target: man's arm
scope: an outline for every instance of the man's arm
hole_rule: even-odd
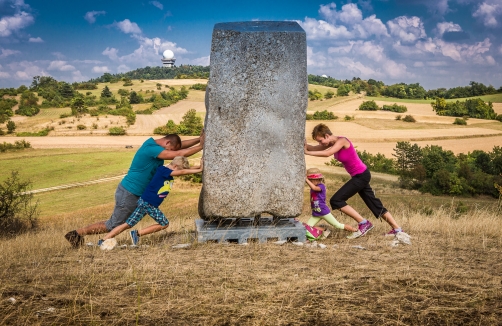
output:
[[[185,149],[193,146],[199,143],[200,141],[200,137],[199,137],[191,139],[185,140],[184,139],[181,143],[181,149]]]
[[[202,150],[203,146],[199,144],[195,146],[175,151],[169,150],[163,150],[157,157],[157,158],[165,160],[171,160],[175,158],[173,157],[179,156],[183,156],[187,157],[192,155]]]

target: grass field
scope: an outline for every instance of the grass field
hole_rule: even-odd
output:
[[[107,218],[113,209],[113,195],[117,181],[34,195],[41,207],[40,228],[36,231],[10,238],[0,238],[0,321],[2,325],[88,324],[97,325],[340,325],[498,325],[502,319],[502,265],[500,258],[502,247],[502,230],[495,200],[488,198],[465,198],[435,197],[398,189],[394,182],[375,177],[372,184],[378,196],[412,238],[412,245],[391,247],[391,240],[381,235],[389,230],[387,225],[374,220],[375,228],[366,237],[347,241],[344,231],[332,230],[332,235],[323,241],[327,249],[298,247],[290,243],[283,245],[249,243],[249,246],[195,243],[194,221],[197,217],[197,205],[200,186],[176,180],[174,190],[160,207],[171,221],[169,230],[143,239],[139,249],[115,249],[107,253],[91,246],[74,251],[62,236],[74,228]],[[79,160],[92,161],[87,170],[99,170],[99,157],[116,151],[93,153],[86,149],[73,149],[60,154],[49,150],[38,150],[1,154],[2,160],[18,160],[19,168],[28,173],[32,158],[52,158],[54,167],[67,168],[66,177],[73,180],[83,177]],[[325,176],[328,193],[333,193],[349,177],[331,172],[336,169],[325,166],[320,168]],[[121,172],[130,159],[125,151],[118,151],[114,164],[106,165],[100,173],[111,175]],[[358,197],[348,201],[365,216],[371,215]],[[308,192],[305,186],[302,222],[309,218]],[[37,184],[51,184],[54,175],[43,173]],[[170,247],[180,243],[193,243],[189,249],[176,250]],[[130,243],[126,233],[117,237],[120,245]],[[355,223],[336,212],[336,217],[343,223]],[[99,236],[86,236],[86,242],[96,242]],[[147,216],[140,227],[153,223]],[[468,209],[462,213],[457,209],[459,205]]]

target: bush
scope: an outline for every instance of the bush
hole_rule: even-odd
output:
[[[375,101],[371,100],[372,101],[365,101],[359,106],[359,110],[371,111],[375,111],[379,109],[379,108]]]
[[[502,122],[502,114],[498,114],[495,118],[495,120],[500,121],[498,122]]]
[[[354,120],[354,119],[353,115],[352,117],[348,115],[347,114],[344,118],[345,121],[349,121]]]
[[[395,103],[392,105],[383,105],[381,110],[394,112],[398,113],[402,113],[407,112],[407,107],[403,105],[398,105]]]
[[[192,85],[191,84],[190,89],[205,91],[207,86],[207,84],[197,83]]]
[[[402,116],[401,115],[397,115],[395,118],[395,120],[399,120],[397,121],[401,120]]]
[[[458,125],[467,125],[467,123],[465,119],[461,118],[456,118],[454,122],[453,123],[453,124]]]
[[[333,91],[329,90],[325,93],[324,98],[326,99],[330,99],[334,97],[335,93]]]
[[[36,224],[39,213],[38,207],[38,203],[32,204],[33,194],[27,192],[31,185],[31,181],[21,181],[17,171],[12,171],[10,176],[0,186],[0,234],[2,235],[17,234],[23,231],[36,227]]]
[[[0,144],[0,152],[5,152],[8,150],[18,150],[27,148],[31,148],[31,144],[30,143],[25,141],[26,140],[23,140],[19,141],[15,141],[14,144],[5,142],[2,144]]]
[[[109,129],[109,135],[116,136],[121,135],[125,135],[126,133],[125,129],[121,127],[113,127]]]
[[[6,125],[7,127],[7,133],[11,134],[12,133],[14,132],[16,128],[16,124],[12,121],[9,120]]]
[[[84,130],[88,128],[84,125],[80,124],[78,125],[77,126],[77,130]]]
[[[315,120],[335,120],[339,118],[332,113],[334,112],[329,112],[326,110],[322,111],[317,111],[312,115],[312,119]]]
[[[316,89],[312,90],[314,91],[308,91],[308,96],[311,101],[319,100],[323,98],[323,95]]]
[[[414,117],[410,115],[406,115],[402,120],[402,121],[409,122],[416,122],[415,118]]]
[[[46,128],[42,130],[37,132],[20,132],[16,133],[16,136],[19,137],[34,137],[47,136],[52,129]]]

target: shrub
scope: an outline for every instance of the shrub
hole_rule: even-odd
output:
[[[61,114],[60,117],[62,119],[66,118],[71,116],[71,114],[63,113],[65,114]]]
[[[190,89],[205,91],[207,86],[207,84],[197,83],[192,85],[191,84]]]
[[[121,135],[125,135],[126,133],[125,129],[121,127],[113,127],[109,129],[109,135],[116,136]]]
[[[313,115],[311,114],[306,114],[306,120],[313,120]]]
[[[8,150],[18,150],[27,148],[31,148],[31,144],[28,142],[24,140],[20,140],[22,141],[15,141],[14,144],[5,142],[2,144],[0,144],[0,152],[4,152]]]
[[[392,105],[383,105],[381,110],[394,112],[398,113],[402,113],[407,112],[407,107],[403,105],[398,105],[395,103]]]
[[[6,125],[7,127],[7,133],[11,134],[12,133],[14,132],[16,128],[16,124],[13,121],[9,120]]]
[[[83,124],[79,124],[78,126],[77,124],[77,130],[84,130],[88,128],[84,125]]]
[[[502,114],[498,114],[495,118],[495,120],[500,121],[498,122],[502,122]]]
[[[454,120],[453,124],[458,125],[467,125],[467,123],[465,119],[461,118],[455,118],[455,122]]]
[[[325,93],[324,98],[326,99],[330,99],[334,97],[335,93],[333,91],[329,90]]]
[[[402,116],[401,115],[397,115],[395,118],[395,120],[401,120]]]
[[[353,115],[352,117],[348,115],[347,114],[344,118],[345,121],[349,121],[354,120],[354,119]]]
[[[16,133],[16,136],[19,137],[36,137],[47,136],[52,129],[46,128],[42,130],[37,132],[20,132]]]
[[[93,129],[98,129],[98,125],[95,123],[93,123],[92,126]]]
[[[372,101],[365,101],[359,106],[359,110],[371,111],[375,111],[379,109],[379,108],[375,101],[371,100]]]
[[[339,118],[332,113],[334,112],[329,112],[326,110],[322,111],[317,111],[312,115],[312,119],[315,120],[334,120]]]
[[[31,181],[21,181],[17,171],[11,171],[11,175],[0,186],[0,234],[5,235],[12,234],[16,234],[35,227],[39,213],[37,202],[33,203],[32,204],[33,194],[27,192],[31,185]]]
[[[402,121],[409,122],[416,122],[415,118],[414,117],[410,115],[406,115],[402,120]]]
[[[308,91],[308,96],[311,101],[323,99],[323,95],[316,89],[312,90],[314,91]]]

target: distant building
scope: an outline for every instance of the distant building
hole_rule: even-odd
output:
[[[169,68],[173,67],[176,59],[174,57],[174,53],[170,50],[165,50],[163,53],[163,57],[161,60],[163,64],[164,67],[168,67]]]

